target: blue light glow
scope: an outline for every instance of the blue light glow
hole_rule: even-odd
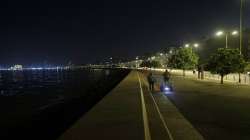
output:
[[[165,86],[164,88],[164,92],[162,93],[167,94],[173,94],[172,88],[168,86]]]
[[[164,90],[166,91],[170,91],[170,88],[169,87],[165,87]]]

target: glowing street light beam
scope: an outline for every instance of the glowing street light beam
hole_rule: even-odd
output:
[[[222,31],[218,31],[217,33],[216,31],[216,36],[220,36],[224,35],[224,32]]]
[[[185,48],[187,48],[191,46],[189,44],[185,44]]]
[[[230,34],[234,35],[238,35],[238,31],[234,31]]]
[[[198,42],[197,44],[196,42],[194,45],[195,48],[198,48],[199,46]]]

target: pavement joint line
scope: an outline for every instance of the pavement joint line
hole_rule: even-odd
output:
[[[145,140],[151,140],[151,136],[149,128],[149,124],[148,119],[146,107],[144,98],[142,86],[140,78],[138,73],[137,71],[137,75],[139,83],[141,97],[142,109],[143,122],[144,126],[144,132]]]
[[[167,126],[167,125],[159,108],[153,96],[152,95],[152,94],[148,86],[147,87],[147,88],[154,103],[157,111],[161,120],[168,135],[170,140],[174,140],[174,139],[168,127]],[[145,79],[143,77],[144,83],[146,83]]]

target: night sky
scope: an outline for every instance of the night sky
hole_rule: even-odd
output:
[[[165,0],[159,1],[155,0],[149,1],[137,1],[105,0],[101,1],[89,0],[73,0],[47,1],[43,0],[17,1],[13,0],[1,5],[0,40],[0,65],[4,66],[12,64],[35,65],[40,65],[47,63],[57,65],[66,64],[70,61],[75,64],[93,63],[97,60],[101,60],[110,57],[126,57],[133,58],[146,52],[156,51],[172,45],[179,45],[184,42],[199,40],[205,36],[211,36],[218,28],[236,29],[239,25],[239,14],[240,0]],[[245,26],[250,26],[250,2],[247,2],[245,12]]]

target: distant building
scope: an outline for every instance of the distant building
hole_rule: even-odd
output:
[[[23,66],[21,65],[17,65],[19,64],[15,65],[9,69],[13,70],[23,70]]]

